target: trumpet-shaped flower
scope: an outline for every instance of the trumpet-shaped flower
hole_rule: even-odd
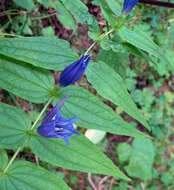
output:
[[[83,55],[78,61],[74,62],[65,68],[62,72],[60,76],[60,80],[59,81],[60,86],[65,87],[69,85],[74,84],[75,82],[81,78],[87,67],[90,60],[90,55],[86,54],[87,55]]]
[[[138,2],[138,0],[124,0],[123,11],[125,14],[129,13],[132,9]]]
[[[59,111],[61,107],[64,103],[66,99],[66,97],[64,97],[56,106],[52,108],[52,109],[46,116],[43,120],[40,126],[38,127],[37,132],[42,136],[49,138],[62,138],[64,139],[67,146],[69,145],[69,143],[68,141],[72,134],[76,134],[79,135],[79,134],[74,128],[73,123],[77,120],[77,116],[73,118],[68,119],[63,117]]]

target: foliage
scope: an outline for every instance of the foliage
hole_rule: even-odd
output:
[[[88,173],[88,179],[91,186],[90,173],[98,180],[102,175],[111,176],[106,183],[106,188],[123,190],[130,186],[136,189],[158,189],[158,184],[164,189],[174,189],[173,176],[174,168],[173,164],[174,152],[172,141],[174,133],[172,126],[174,113],[173,109],[174,97],[173,93],[174,87],[173,77],[174,71],[174,55],[173,51],[174,43],[174,26],[172,18],[174,14],[171,10],[137,4],[134,10],[122,12],[123,0],[94,0],[89,2],[80,0],[44,0],[28,1],[14,0],[10,3],[4,3],[0,17],[4,18],[0,23],[0,87],[5,96],[0,104],[0,189],[6,190],[61,189],[65,190],[71,189],[68,185],[74,187],[78,182],[78,176],[75,172],[81,172]],[[65,96],[69,97],[59,112],[66,118],[78,117],[74,124],[81,136],[73,135],[69,140],[69,148],[61,138],[48,138],[38,135],[37,128],[41,124],[45,114],[51,105],[55,105]],[[68,88],[59,84],[60,73],[65,73],[71,79]],[[80,27],[87,28],[87,46],[80,38]],[[92,61],[84,67],[86,54],[92,56]],[[63,173],[66,169],[72,174],[69,180]],[[29,109],[25,111],[18,101],[28,105]],[[99,16],[94,15],[92,8],[97,8]],[[32,155],[34,159],[25,159],[26,154]],[[85,75],[78,81],[81,76],[86,69]],[[90,142],[90,129],[93,134]],[[117,141],[118,137],[126,140]],[[76,68],[80,62],[82,67]],[[90,189],[89,183],[85,188]],[[19,153],[23,159],[18,158]],[[56,118],[52,117],[52,122]]]

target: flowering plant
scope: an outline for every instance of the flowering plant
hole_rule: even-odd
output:
[[[160,6],[152,1],[134,0],[115,1],[111,0],[95,0],[92,6],[99,8],[104,20],[97,20],[94,14],[90,13],[87,6],[81,0],[33,1],[20,1],[14,0],[14,6],[20,7],[20,11],[6,10],[1,16],[5,15],[5,24],[2,20],[2,29],[0,41],[0,86],[13,102],[3,101],[0,106],[0,190],[35,190],[46,189],[50,190],[61,189],[66,190],[71,189],[61,177],[48,170],[44,163],[58,167],[82,172],[99,174],[113,177],[117,180],[131,181],[131,176],[129,170],[125,171],[120,168],[91,141],[88,129],[98,130],[98,134],[102,134],[102,138],[108,133],[139,139],[150,144],[149,148],[153,150],[151,138],[151,127],[148,116],[140,108],[131,97],[129,85],[125,81],[124,74],[118,70],[128,67],[128,62],[124,66],[125,61],[129,62],[128,52],[147,61],[155,68],[158,62],[164,63],[165,70],[161,69],[162,74],[169,75],[174,69],[174,65],[170,58],[170,51],[164,52],[141,28],[130,25],[135,15],[134,9],[139,9],[139,4],[145,3]],[[55,22],[63,28],[64,32],[71,31],[75,38],[81,25],[88,27],[88,36],[90,40],[90,46],[82,49],[79,47],[80,43],[73,43],[73,39],[65,40],[58,31],[58,38],[53,35],[59,28]],[[54,23],[55,31],[43,30],[43,36],[34,33],[35,21],[47,19],[47,24]],[[34,163],[19,159],[19,155],[24,154],[27,149],[33,157]],[[35,18],[36,12],[43,9],[48,12],[46,16]],[[9,23],[14,21],[16,28],[12,28],[10,34],[6,28]],[[134,122],[129,122],[123,118],[122,112]],[[16,16],[22,15],[21,19],[25,18],[22,25]],[[29,107],[26,111],[25,106],[20,106],[19,100]],[[6,16],[14,15],[8,23]],[[148,164],[152,166],[154,154]],[[162,6],[171,6],[171,3],[167,4],[163,2]],[[11,4],[7,1],[6,7]],[[9,151],[13,151],[12,157]],[[35,7],[40,5],[40,9]],[[124,59],[120,59],[122,54]]]

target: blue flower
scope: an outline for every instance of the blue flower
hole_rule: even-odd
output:
[[[59,111],[61,107],[64,103],[67,97],[64,97],[56,106],[52,108],[52,109],[46,116],[43,120],[40,126],[38,127],[37,132],[42,136],[49,138],[62,138],[64,139],[67,146],[69,145],[69,143],[68,141],[72,134],[76,134],[79,135],[79,134],[74,128],[73,123],[77,120],[77,116],[73,118],[68,119],[63,117]]]
[[[123,11],[125,14],[129,13],[132,9],[138,2],[138,0],[124,0]]]
[[[87,55],[84,55],[77,61],[71,64],[65,68],[62,72],[60,76],[60,78],[59,82],[60,86],[65,87],[69,85],[73,84],[82,77],[82,76],[85,71],[85,70],[87,67],[90,60],[90,55],[86,54]]]

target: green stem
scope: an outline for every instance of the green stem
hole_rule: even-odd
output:
[[[46,110],[49,105],[52,101],[54,97],[51,97],[45,105],[41,112],[40,113],[31,127],[31,129],[32,131],[42,116],[43,114]]]
[[[54,97],[51,97],[46,104],[40,113],[31,127],[30,130],[33,130],[34,128],[37,124],[40,119],[45,111],[46,111],[47,108],[52,101]],[[18,154],[22,148],[22,146],[18,147],[18,148],[9,162],[3,172],[3,176],[5,174],[14,161]]]
[[[101,41],[107,36],[113,32],[114,32],[115,29],[113,29],[109,30],[109,31],[105,33],[100,36],[99,41]]]
[[[21,147],[18,147],[18,148],[9,162],[3,172],[3,174],[5,174],[10,166],[13,162],[17,156],[21,149]]]
[[[120,17],[118,23],[115,24],[117,25],[113,26],[115,27],[111,29],[105,33],[101,34],[98,39],[99,40],[94,41],[94,43],[92,43],[92,45],[88,48],[84,54],[87,54],[97,43],[101,41],[107,36],[120,28],[121,28],[124,22],[124,15]]]
[[[88,54],[89,51],[96,45],[97,41],[95,41],[95,42],[91,44],[91,45],[86,51],[84,54]]]
[[[84,54],[88,54],[91,49],[99,42],[101,41],[107,36],[111,33],[114,32],[115,29],[112,29],[107,32],[101,35],[100,36],[98,40],[91,44],[91,45],[86,51]]]

